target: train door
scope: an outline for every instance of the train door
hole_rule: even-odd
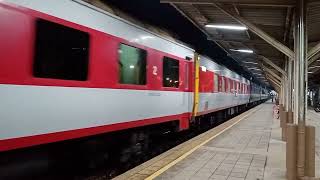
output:
[[[193,85],[192,80],[193,80],[192,75],[192,69],[193,63],[191,57],[189,60],[188,56],[185,61],[181,61],[180,66],[182,70],[181,73],[181,77],[183,89],[183,102],[185,110],[185,112],[192,112],[193,110],[193,92],[192,94],[193,89]],[[182,121],[181,120],[182,126],[180,126],[180,130],[187,129],[189,128],[189,123],[191,122],[192,118],[192,113],[189,113],[185,114]]]

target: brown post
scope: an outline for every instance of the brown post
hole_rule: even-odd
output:
[[[285,141],[286,141],[287,124],[287,114],[289,114],[285,111],[282,111],[280,118],[280,125],[282,128],[282,140]]]
[[[315,177],[315,127],[313,126],[306,126],[306,135],[305,133],[306,141],[306,149],[305,160],[306,158],[305,165],[305,176],[311,177]]]
[[[290,110],[287,114],[287,123],[292,124],[294,123],[293,116],[293,112],[291,111]]]
[[[280,126],[282,129],[284,124],[282,123],[282,119],[284,119],[283,115],[284,116],[283,114],[284,110],[283,104],[282,106],[280,103],[279,108],[279,112],[280,122]]]
[[[287,175],[287,179],[290,180],[297,180],[296,168],[297,158],[296,160],[297,144],[297,125],[291,124],[287,124],[287,134],[286,153],[286,159]]]

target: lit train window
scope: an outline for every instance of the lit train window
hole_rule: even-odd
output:
[[[130,46],[123,44],[121,44],[119,50],[119,82],[122,84],[128,84],[145,85],[146,83],[146,57],[147,53],[145,50]]]
[[[214,91],[217,92],[218,92],[219,86],[219,76],[216,74],[214,74]]]
[[[231,78],[229,81],[230,89],[230,91],[232,94],[234,90],[232,89],[234,88],[233,81]]]
[[[225,92],[225,81],[224,77],[221,77],[221,92]]]
[[[226,92],[230,92],[230,82],[228,78],[225,78],[226,90]]]
[[[179,86],[179,61],[168,57],[164,57],[163,60],[163,86],[166,87],[173,87],[178,88]]]
[[[35,53],[34,60],[33,73],[35,77],[46,78],[60,79],[69,80],[76,80],[83,81],[87,80],[88,69],[89,49],[89,34],[75,29],[71,28],[55,23],[40,19],[36,20],[36,32]]]

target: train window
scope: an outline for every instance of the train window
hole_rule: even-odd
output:
[[[218,76],[217,74],[214,74],[214,91],[217,92],[218,90],[219,83]]]
[[[225,78],[226,89],[227,90],[225,91],[229,93],[230,91],[230,83],[228,78]]]
[[[163,60],[163,86],[166,87],[173,87],[178,88],[179,86],[179,62],[178,60],[167,57],[164,57]]]
[[[239,83],[237,82],[235,82],[236,87],[235,88],[236,93],[240,94],[239,93]]]
[[[33,70],[34,77],[47,78],[70,80],[76,80],[83,81],[87,80],[88,69],[89,49],[89,34],[78,30],[74,29],[55,23],[47,21],[39,18],[36,22],[36,33],[35,52]]]
[[[225,81],[224,77],[221,77],[221,92],[225,92]]]
[[[124,44],[120,44],[119,51],[119,82],[122,84],[126,84],[145,85],[146,83],[146,57],[147,53],[145,50],[130,46]]]
[[[185,80],[184,79],[185,83],[185,88],[188,89],[189,87],[189,66],[188,65],[190,64],[186,63],[185,66],[185,78],[184,76]]]
[[[233,87],[234,89],[233,84],[233,80],[231,79],[229,79],[229,83],[230,87],[229,85],[230,89],[230,92],[233,93]]]

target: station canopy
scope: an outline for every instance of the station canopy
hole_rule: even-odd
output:
[[[281,77],[281,71],[285,70],[286,59],[293,59],[294,55],[293,51],[294,47],[294,24],[296,0],[160,0],[161,3],[168,3],[189,20],[205,34],[209,40],[213,41],[226,51],[232,58],[236,60],[251,73],[253,77],[267,84],[274,86],[275,76]],[[309,0],[308,4],[307,19],[308,49],[309,49],[308,56],[309,65],[308,72],[310,86],[319,85],[320,62],[318,53],[320,49],[320,0]]]

